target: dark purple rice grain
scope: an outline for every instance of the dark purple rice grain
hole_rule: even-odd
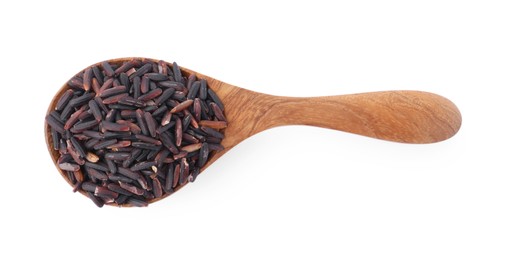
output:
[[[174,75],[175,82],[176,81],[184,84],[184,80],[180,69],[177,63],[175,62],[173,62],[172,67]]]
[[[61,140],[60,138],[59,145],[59,150],[60,154],[62,154],[63,155],[68,153],[67,147],[66,143],[63,138]]]
[[[105,173],[95,169],[87,167],[86,170],[86,171],[88,174],[89,175],[99,180],[100,180],[104,181],[108,179],[108,177]]]
[[[103,75],[99,67],[95,66],[93,66],[92,69],[94,78],[98,80],[99,85],[102,85],[104,81],[103,79]]]
[[[131,167],[130,170],[135,171],[137,171],[151,168],[151,167],[156,165],[157,163],[154,161],[144,161],[139,163],[138,163]]]
[[[188,152],[183,150],[181,150],[178,154],[174,154],[173,157],[174,160],[178,160],[184,158],[188,155]]]
[[[112,160],[120,161],[128,159],[130,155],[129,153],[121,152],[110,152],[112,153],[106,153],[104,158]]]
[[[66,171],[66,175],[67,177],[73,185],[75,185],[77,181],[76,180],[74,174],[74,172],[72,171]]]
[[[202,79],[201,82],[199,96],[200,99],[205,100],[207,99],[208,90],[207,83],[206,79]]]
[[[164,126],[159,127],[156,132],[157,132],[158,136],[159,135],[162,133],[175,126],[175,122],[170,122],[170,123]]]
[[[153,105],[154,106],[148,106],[143,109],[145,112],[152,112],[156,110],[157,108],[157,107]]]
[[[130,131],[130,127],[129,126],[116,123],[109,122],[107,121],[102,121],[104,122],[100,123],[100,128],[103,130],[105,130],[117,132],[128,132]]]
[[[126,195],[120,194],[116,200],[115,198],[115,202],[119,205],[122,205],[127,201],[130,196]]]
[[[118,78],[116,78],[113,80],[112,87],[116,87],[121,86],[121,84]]]
[[[129,169],[121,167],[118,167],[118,173],[119,173],[133,180],[138,180],[141,176],[141,175]]]
[[[166,62],[162,60],[161,60],[159,61],[158,62],[158,66],[157,66],[159,74],[160,73],[165,75],[169,75],[167,74],[168,72],[168,67]]]
[[[222,139],[220,138],[215,137],[211,136],[207,136],[209,137],[206,137],[206,141],[209,143],[217,143],[217,144],[221,143]]]
[[[172,188],[178,187],[177,186],[179,183],[180,171],[181,167],[180,169],[180,164],[178,164],[180,163],[176,164],[174,168]]]
[[[64,133],[64,125],[58,120],[51,115],[47,115],[46,118],[46,122],[59,133],[62,134]]]
[[[162,142],[163,145],[169,149],[169,151],[170,151],[175,154],[179,153],[179,151],[167,132],[164,132],[160,134],[160,138]]]
[[[222,111],[218,105],[216,103],[212,102],[210,104],[211,109],[212,109],[215,116],[218,120],[226,122],[226,119]]]
[[[103,207],[104,203],[103,200],[93,195],[94,191],[92,192],[88,191],[87,193],[88,197],[92,200],[95,205],[100,208]]]
[[[67,85],[71,88],[75,90],[83,89],[83,82],[82,78],[78,77],[75,77],[73,78],[67,82]]]
[[[155,105],[159,106],[161,104],[168,100],[175,92],[175,89],[173,88],[168,88],[164,90],[163,90],[162,94],[155,100]]]
[[[113,87],[114,78],[108,78],[102,85],[100,88],[98,94],[97,92],[97,96],[101,96],[104,91],[112,87]]]
[[[140,85],[141,84],[140,81],[141,81],[140,77],[134,77],[132,86],[131,91],[133,95],[133,98],[138,99],[138,98],[141,94]]]
[[[68,171],[76,171],[80,169],[80,166],[77,164],[70,163],[66,162],[67,163],[61,163],[58,165],[60,169]]]
[[[148,77],[144,76],[143,78],[142,76],[140,87],[140,92],[143,94],[147,93],[149,90],[149,88],[150,82]]]
[[[144,115],[145,121],[146,121],[146,125],[150,134],[152,137],[156,137],[156,131],[157,127],[155,119],[153,117],[150,112],[146,112]]]
[[[100,87],[101,85],[96,78],[93,78],[92,81],[92,90],[96,93],[100,93]]]
[[[116,199],[119,195],[119,194],[115,192],[108,189],[107,187],[97,186],[94,192],[94,195],[101,198],[108,199]]]
[[[89,149],[93,148],[96,144],[100,142],[100,141],[101,140],[97,139],[92,138],[92,139],[87,140],[84,145],[87,149]]]
[[[107,167],[103,165],[98,163],[86,162],[85,161],[85,166],[98,170],[106,172],[108,169]]]
[[[153,180],[152,178],[153,186],[153,194],[155,198],[160,198],[163,194],[162,187],[160,182],[159,179],[155,178]]]
[[[221,144],[209,143],[208,146],[210,151],[219,151],[217,152],[224,150],[224,148]]]
[[[112,132],[106,131],[103,136],[103,139],[123,139],[128,138],[132,135],[131,134],[130,132]]]
[[[172,191],[172,187],[174,175],[174,166],[173,164],[169,164],[166,175],[165,179],[165,183],[164,188],[167,193],[173,192]]]
[[[106,115],[105,117],[105,121],[113,122],[115,119],[118,113],[119,112],[115,109],[111,109]],[[122,112],[126,112],[125,109],[124,111],[120,111]]]
[[[132,197],[130,197],[127,201],[127,203],[133,206],[140,207],[147,207],[148,205],[148,203],[143,200],[139,199],[136,199]]]
[[[137,182],[141,187],[141,188],[145,190],[145,191],[148,190],[148,191],[151,190],[151,187],[147,181],[147,180],[143,175],[139,175],[139,179],[138,177]],[[145,192],[144,193],[145,195]]]
[[[121,94],[120,94],[108,97],[108,98],[103,99],[103,103],[107,105],[118,103],[120,100],[128,96],[128,93],[123,93]]]
[[[196,121],[199,122],[201,119],[201,102],[199,98],[197,98],[194,100],[193,107],[193,113]]]
[[[133,98],[133,97],[128,96],[124,98],[118,101],[120,102],[117,103],[128,106],[129,107],[123,107],[120,109],[133,109],[146,107],[146,102],[142,101],[138,99]],[[110,107],[112,107],[111,105]],[[117,108],[116,106],[115,108]]]
[[[190,183],[191,182],[194,182],[199,174],[200,174],[200,169],[199,167],[195,167],[192,171],[191,174],[188,179]]]
[[[134,185],[122,182],[119,182],[119,186],[124,189],[131,193],[132,193],[136,195],[140,195],[144,194],[144,190],[135,186]]]
[[[117,171],[117,167],[115,163],[111,160],[110,159],[106,159],[104,158],[105,161],[109,171],[111,174],[115,174]]]
[[[126,183],[131,183],[135,181],[127,177],[120,175],[109,175],[108,177],[110,181]]]
[[[186,96],[184,92],[178,91],[176,90],[174,94],[172,96],[173,99],[178,101],[181,102],[185,101],[186,100]]]
[[[181,91],[185,88],[184,84],[180,83],[181,82],[171,81],[160,81],[162,82],[157,82],[157,85],[161,87],[168,88],[172,88],[176,90],[177,91]]]
[[[68,104],[71,107],[76,107],[80,106],[84,104],[87,104],[89,100],[93,99],[95,97],[95,93],[84,93],[84,94],[78,97],[71,99]]]
[[[183,132],[182,127],[182,123],[180,118],[178,117],[176,118],[175,131],[175,143],[177,147],[181,146],[182,140],[182,134]]]
[[[100,122],[102,119],[102,114],[100,109],[98,105],[95,100],[90,100],[88,104],[93,115],[96,121]]]
[[[87,131],[83,131],[82,133],[87,136],[91,138],[100,139],[103,137],[103,134],[97,131],[93,131],[85,130]]]
[[[149,143],[159,146],[163,145],[161,141],[151,137],[139,134],[135,135],[135,136],[138,140]]]
[[[146,160],[147,157],[150,152],[150,150],[148,150],[139,148],[137,148],[141,150],[141,151],[140,155],[134,160],[138,162]]]
[[[136,116],[137,122],[141,130],[144,135],[149,135],[148,129],[145,122],[144,118],[144,114],[142,110],[138,109],[134,112],[136,112]]]
[[[224,135],[220,132],[211,128],[205,126],[201,126],[203,127],[199,128],[207,134],[211,136],[216,137],[222,139],[224,138]]]
[[[183,118],[182,123],[182,131],[185,132],[188,128],[188,127],[190,124],[192,120],[192,117],[190,113],[189,113]]]
[[[97,97],[97,95],[94,99],[97,104],[103,113],[107,114],[109,112],[109,108],[105,106],[101,97]]]
[[[86,191],[93,192],[94,192],[97,186],[96,184],[88,181],[82,183],[81,188]]]
[[[109,88],[101,92],[100,96],[101,98],[105,98],[109,97],[123,93],[125,93],[127,90],[126,86],[122,85],[120,85],[116,87]]]
[[[70,89],[69,89],[64,92],[64,93],[59,99],[55,107],[55,110],[58,111],[62,111],[64,108],[72,98],[74,95],[74,91],[73,91]]]
[[[138,108],[138,107],[130,105],[126,105],[117,103],[115,104],[113,104],[109,105],[109,108],[119,110],[117,111],[128,110],[134,110]],[[121,102],[121,99],[120,101],[117,102]],[[118,118],[115,119],[118,120]]]
[[[117,184],[113,183],[109,183],[107,186],[108,189],[119,194],[125,195],[127,196],[131,196],[134,194],[122,188]]]
[[[129,78],[126,73],[120,73],[119,78],[120,83],[124,86],[126,87],[127,91],[127,93],[130,88],[130,83]]]
[[[188,181],[189,171],[189,166],[187,162],[186,158],[182,158],[181,162],[180,163],[181,166],[179,167],[181,168],[180,171],[179,185],[183,185]]]
[[[201,131],[197,132],[195,132],[199,130],[197,129],[195,129],[191,130],[191,129],[187,131],[187,133],[193,136],[199,140],[199,141],[203,142],[206,140],[206,136],[205,138],[201,133]]]
[[[167,112],[166,112],[161,121],[161,125],[164,126],[168,124],[169,124],[170,121],[172,117],[172,113],[169,111]]]
[[[165,115],[165,114],[168,110],[167,106],[165,105],[161,105],[159,108],[154,111],[153,111],[152,115],[153,117],[157,117]]]
[[[83,79],[83,88],[85,91],[89,91],[91,87],[92,74],[92,70],[91,68],[87,68],[84,72]]]
[[[147,73],[146,75],[150,80],[155,81],[165,81],[169,79],[170,78],[166,75],[158,73]]]
[[[203,143],[199,151],[198,164],[199,167],[201,167],[207,162],[209,153],[209,144],[207,143]]]
[[[74,149],[78,152],[79,156],[83,158],[86,157],[86,152],[79,142],[73,137],[70,137],[70,140]]]
[[[131,75],[130,74],[130,79],[132,79],[136,77],[140,77],[144,75],[146,73],[151,71],[152,69],[152,64],[148,63],[147,63],[142,66],[135,72]]]
[[[161,147],[160,145],[155,145],[150,143],[142,142],[132,142],[131,146],[147,150],[154,150],[158,151]]]
[[[114,149],[125,148],[131,146],[131,141],[127,140],[122,140],[120,141],[119,141],[106,147],[108,149]]]
[[[107,61],[105,61],[101,63],[103,69],[105,74],[110,77],[114,76],[114,71],[111,66]]]
[[[190,99],[195,99],[200,90],[201,82],[199,81],[195,81],[191,86],[188,93],[187,98]]]
[[[115,75],[119,75],[119,74],[127,71],[136,65],[139,62],[136,60],[132,60],[124,63],[114,71]]]
[[[156,88],[150,91],[145,94],[141,95],[138,99],[142,101],[147,101],[155,98],[161,95],[163,91],[160,88]]]
[[[59,138],[60,140],[58,132],[53,128],[52,127],[50,131],[51,133],[51,137],[54,151],[55,150],[59,150]]]
[[[86,130],[91,129],[98,125],[99,123],[98,121],[94,120],[89,120],[91,121],[81,122],[76,124],[69,130],[73,133],[80,133]]]
[[[208,88],[208,94],[211,98],[219,107],[223,112],[224,110],[224,106],[220,99],[214,91],[210,88]]]
[[[155,160],[157,163],[157,167],[160,168],[163,166],[163,163],[166,158],[167,158],[170,153],[171,152],[165,149],[163,149],[156,155]]]
[[[193,83],[197,80],[196,75],[192,73],[188,78],[186,82],[186,88],[189,89],[190,89]]]
[[[90,109],[86,109],[88,110],[83,111],[77,118],[80,122],[85,121],[88,119],[92,118],[93,117],[91,112]]]
[[[65,124],[65,120],[63,120],[61,119],[61,115],[62,114],[58,113],[58,111],[50,111],[52,112],[48,114],[54,118],[54,119],[62,124]]]

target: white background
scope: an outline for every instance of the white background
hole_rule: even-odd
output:
[[[0,259],[292,259],[296,257],[303,259],[506,259],[506,173],[504,163],[506,116],[504,89],[506,85],[506,5],[504,1],[431,1],[314,1],[256,1],[249,3],[214,1],[116,1],[3,1],[0,5],[1,136],[0,221]],[[325,129],[297,126],[272,129],[243,142],[219,160],[192,184],[164,201],[139,209],[97,208],[84,196],[74,194],[55,169],[46,150],[43,135],[44,114],[52,96],[67,79],[86,66],[107,59],[128,56],[152,57],[171,61],[229,83],[259,92],[289,96],[316,96],[398,89],[410,89],[434,92],[449,98],[460,108],[463,118],[462,130],[452,139],[432,145],[411,145],[388,142]]]

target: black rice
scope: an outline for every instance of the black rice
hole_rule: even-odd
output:
[[[68,81],[68,88],[56,102],[54,110],[46,116],[46,122],[49,126],[52,142],[52,148],[59,151],[58,166],[73,185],[75,190],[82,190],[99,207],[105,204],[139,206],[146,206],[153,200],[170,194],[188,182],[193,182],[214,152],[225,149],[220,143],[224,136],[221,130],[227,126],[223,104],[217,95],[207,84],[207,80],[197,78],[194,74],[190,75],[184,74],[176,63],[170,64],[163,61],[154,62],[146,59],[133,59],[125,62],[105,61],[82,71]]]

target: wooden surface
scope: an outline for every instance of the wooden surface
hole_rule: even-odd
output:
[[[388,91],[336,96],[301,98],[275,96],[259,93],[236,87],[226,83],[207,77],[210,86],[215,90],[225,105],[225,114],[229,122],[228,127],[224,130],[225,138],[222,143],[226,149],[213,157],[212,161],[217,159],[236,145],[247,138],[257,133],[277,126],[292,125],[307,125],[327,128],[395,142],[419,144],[439,142],[448,139],[457,133],[461,125],[461,115],[457,107],[448,99],[432,93],[417,91]]]
[[[274,96],[255,92],[240,88],[188,69],[181,68],[185,75],[195,73],[198,77],[207,79],[209,87],[214,90],[223,101],[225,108],[224,112],[229,124],[224,130],[225,137],[222,143],[224,150],[212,156],[202,170],[206,168],[240,142],[257,133],[277,126],[290,125],[307,125],[328,128],[380,139],[391,141],[417,144],[439,142],[452,137],[459,130],[461,123],[461,116],[459,111],[453,103],[445,98],[435,94],[417,91],[388,91],[336,96],[301,98]],[[47,147],[55,164],[59,156],[58,151],[53,150],[51,135],[47,124],[45,124],[45,136]],[[69,87],[65,83],[55,95],[48,108],[47,113],[51,112],[54,108],[58,99]],[[112,64],[122,62],[132,58],[121,58],[108,61]],[[70,183],[63,171],[56,167],[65,180]]]

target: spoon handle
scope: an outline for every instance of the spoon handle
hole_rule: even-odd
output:
[[[254,98],[243,104],[241,114],[246,117],[241,122],[248,120],[254,123],[242,126],[249,129],[248,134],[250,135],[273,127],[287,125],[307,125],[328,128],[385,140],[407,143],[429,143],[438,142],[450,138],[459,130],[461,123],[461,116],[457,107],[448,99],[432,93],[416,91],[386,91],[335,96],[300,98],[274,96],[257,93]]]

